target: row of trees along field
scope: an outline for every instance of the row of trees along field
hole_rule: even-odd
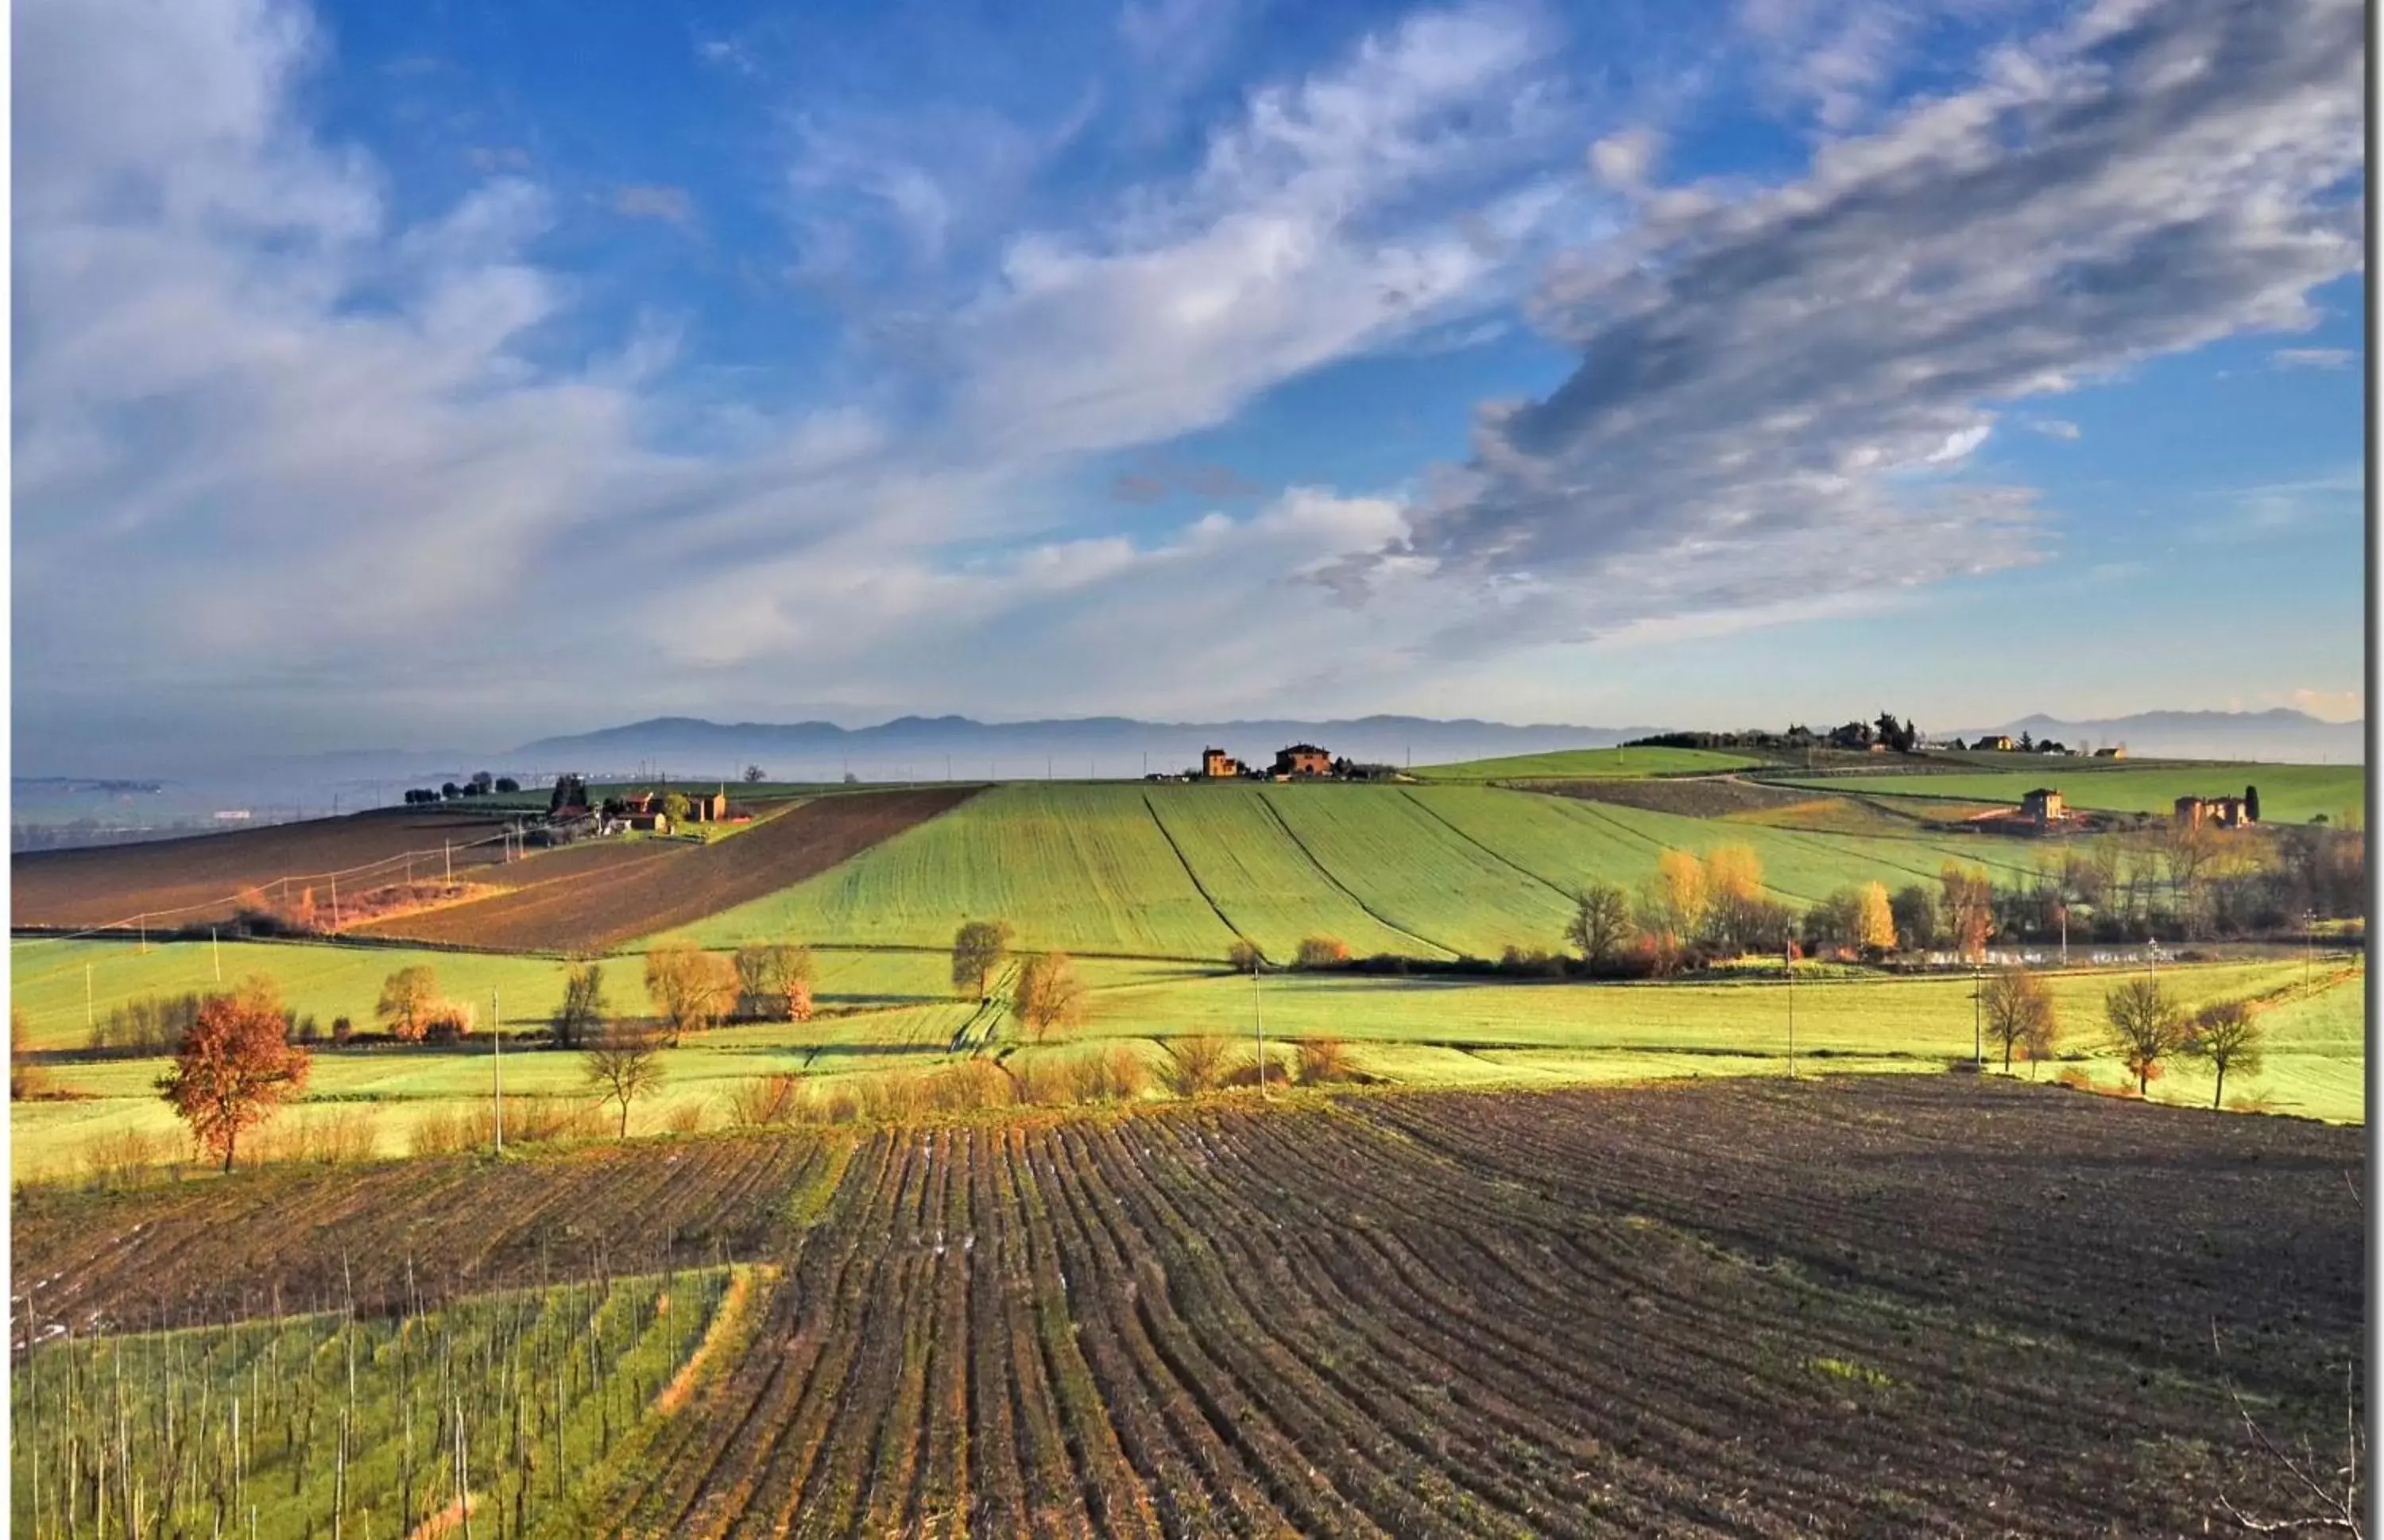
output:
[[[2365,838],[2357,829],[2314,827],[2284,830],[2280,838],[2182,829],[2062,851],[2056,862],[2013,884],[1998,886],[1984,868],[1948,862],[1933,882],[1849,884],[1799,913],[1766,894],[1760,858],[1747,846],[1723,846],[1701,857],[1669,850],[1636,893],[1608,881],[1583,888],[1562,938],[1591,974],[1638,977],[1754,953],[1802,952],[1880,960],[1898,952],[1952,951],[1975,961],[1993,940],[2037,941],[2063,935],[2084,941],[2142,939],[2156,927],[2180,941],[2298,929],[2310,920],[2365,916]]]

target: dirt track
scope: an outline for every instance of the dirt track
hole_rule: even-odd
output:
[[[363,934],[506,949],[590,953],[693,921],[801,881],[968,799],[978,788],[957,786],[826,796],[769,817],[751,829],[705,847],[663,840],[560,851],[519,864],[515,885],[509,892],[360,927]]]

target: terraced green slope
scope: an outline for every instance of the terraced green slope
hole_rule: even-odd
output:
[[[1757,765],[1763,762],[1741,755],[1711,751],[1654,748],[1610,749],[1566,751],[1480,760],[1415,768],[1411,773],[1420,779],[1444,782],[1633,777],[1732,770]]]
[[[939,947],[966,918],[998,916],[1012,923],[1022,945],[1099,954],[1222,958],[1237,937],[1255,941],[1271,959],[1288,960],[1302,936],[1330,934],[1361,955],[1384,951],[1424,957],[1555,947],[1577,889],[1595,878],[1637,886],[1667,848],[1706,852],[1727,843],[1754,847],[1782,900],[1807,904],[1848,883],[1931,881],[1948,858],[1982,863],[2013,878],[2036,850],[1981,838],[1862,838],[1705,820],[1482,786],[1120,785],[1001,786],[813,879],[674,933],[709,947],[787,937],[820,945]]]

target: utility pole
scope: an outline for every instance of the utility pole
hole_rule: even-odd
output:
[[[86,976],[86,1025],[87,1032],[95,1023],[93,999],[93,965],[87,962],[85,969]]]
[[[1974,965],[1974,1065],[1983,1068],[1982,986],[1982,972]]]
[[[1263,1031],[1260,983],[1260,965],[1254,961],[1251,971],[1253,981],[1253,1016],[1257,1045],[1257,1068],[1260,1090],[1262,1099],[1268,1099],[1268,1063]]]
[[[2314,987],[2315,913],[2312,909],[2304,912],[2305,994],[2311,992]]]
[[[220,962],[219,935],[217,927],[211,925],[210,933],[215,981],[219,984],[222,980]]]
[[[443,840],[444,884],[452,886],[453,881],[452,860],[452,839]]]
[[[1787,993],[1788,1076],[1792,1080],[1795,1075],[1795,1049],[1794,999],[1794,944],[1792,940],[1783,943],[1783,964]]]
[[[491,994],[492,1005],[491,1028],[493,1087],[492,1093],[493,1113],[494,1153],[501,1158],[503,1154],[502,1048],[502,1016],[500,989],[492,987]]]
[[[340,926],[336,873],[329,878],[330,899],[332,913],[332,929],[336,932]]]

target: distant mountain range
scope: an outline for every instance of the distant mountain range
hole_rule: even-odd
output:
[[[2286,707],[2254,713],[2154,711],[2116,718],[2071,721],[2038,714],[1960,733],[1966,740],[1982,732],[2052,738],[2070,747],[2122,745],[2137,756],[2299,763],[2364,763],[2365,751],[2365,722],[2331,723]]]
[[[1284,745],[1307,740],[1361,762],[1419,764],[1571,748],[1605,747],[1660,729],[1546,724],[1517,726],[1470,719],[1447,720],[1391,715],[1325,721],[1266,719],[1168,724],[1110,716],[990,724],[957,715],[900,717],[876,726],[848,729],[828,722],[720,724],[695,718],[661,718],[528,743],[498,758],[532,772],[567,768],[598,775],[629,771],[689,779],[737,774],[746,764],[759,764],[776,779],[836,779],[848,770],[865,778],[1015,778],[1048,773],[1061,777],[1119,776],[1186,769],[1211,745],[1248,760],[1265,760]]]

